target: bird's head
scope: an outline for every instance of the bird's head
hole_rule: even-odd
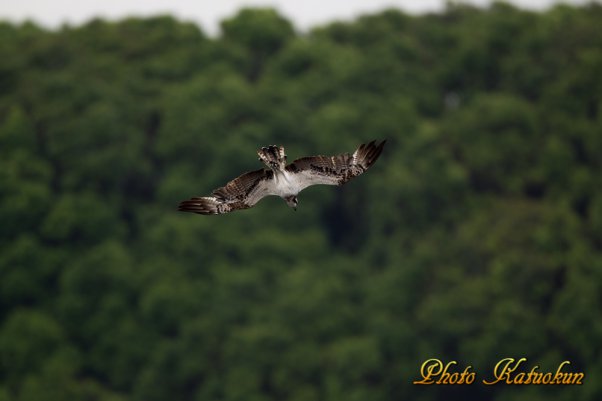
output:
[[[292,195],[284,198],[288,206],[292,208],[296,211],[297,210],[298,200],[296,196]]]

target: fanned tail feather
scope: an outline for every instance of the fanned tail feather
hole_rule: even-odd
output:
[[[266,147],[263,147],[257,151],[260,160],[268,167],[273,170],[277,169],[282,170],[286,167],[286,155],[282,146],[271,145]]]

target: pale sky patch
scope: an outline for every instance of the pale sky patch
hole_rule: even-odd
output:
[[[445,0],[223,0],[102,0],[0,0],[0,19],[17,22],[21,22],[28,19],[47,27],[54,28],[59,27],[64,23],[75,25],[81,24],[95,17],[99,17],[114,20],[130,16],[148,16],[160,14],[171,14],[180,19],[195,22],[207,33],[213,35],[218,34],[220,21],[234,15],[243,7],[272,7],[292,22],[298,30],[305,31],[316,25],[321,25],[337,20],[351,20],[362,14],[374,13],[387,8],[397,8],[413,14],[442,10],[445,6]],[[592,1],[586,0],[512,0],[511,3],[522,8],[541,10],[558,3],[573,4],[584,4]],[[468,0],[467,3],[483,6],[490,4],[491,0]]]

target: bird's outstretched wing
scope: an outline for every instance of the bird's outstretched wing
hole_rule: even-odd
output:
[[[191,212],[201,214],[222,214],[251,207],[264,197],[273,194],[273,172],[265,169],[261,169],[254,171],[245,173],[229,182],[224,186],[214,190],[211,196],[205,197],[195,197],[181,202],[178,208],[179,211]]]
[[[377,145],[374,140],[367,144],[361,144],[353,154],[346,153],[334,156],[319,156],[305,157],[298,159],[286,166],[287,172],[291,173],[298,185],[299,191],[307,187],[318,184],[331,185],[342,185],[355,177],[360,175],[368,169],[379,157],[386,141],[386,140]]]

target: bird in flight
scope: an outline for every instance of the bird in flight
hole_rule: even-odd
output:
[[[310,186],[319,184],[330,185],[342,185],[365,172],[380,156],[386,141],[377,144],[373,141],[367,144],[360,145],[353,154],[345,153],[334,156],[314,156],[300,158],[287,165],[284,147],[272,145],[260,148],[257,152],[259,159],[268,167],[245,173],[229,182],[224,186],[214,190],[210,196],[202,197],[194,197],[179,204],[178,210],[206,215],[223,214],[252,207],[263,198],[270,195],[279,196],[285,200],[288,206],[296,210],[298,203],[297,195],[304,189]]]

